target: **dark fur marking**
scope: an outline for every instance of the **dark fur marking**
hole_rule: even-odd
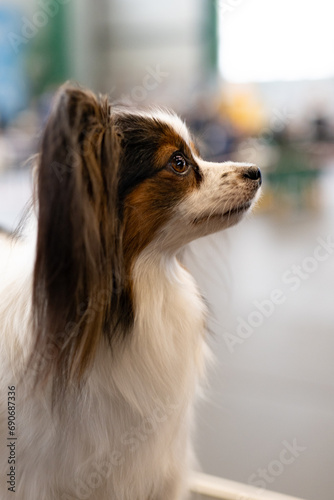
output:
[[[54,400],[58,399],[59,393],[65,390],[71,380],[80,380],[90,365],[103,331],[111,342],[128,329],[133,317],[122,258],[122,229],[118,215],[118,200],[117,196],[119,145],[109,113],[109,105],[104,99],[99,103],[93,94],[74,88],[61,88],[44,133],[38,169],[38,189],[39,211],[37,252],[34,274],[33,301],[34,307],[34,324],[36,332],[36,346],[31,361],[37,369],[38,379],[44,381],[53,370],[53,388]],[[61,180],[57,174],[56,164],[63,167]],[[45,356],[51,347],[54,353],[51,360]]]

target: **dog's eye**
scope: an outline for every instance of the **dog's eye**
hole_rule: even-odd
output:
[[[185,158],[180,154],[176,154],[170,159],[170,164],[172,168],[175,172],[179,174],[183,174],[187,172],[189,168],[189,166]]]

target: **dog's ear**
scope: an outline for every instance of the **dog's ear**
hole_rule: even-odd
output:
[[[117,302],[123,285],[122,246],[121,226],[117,211],[119,137],[115,132],[107,99],[98,100],[92,92],[64,85],[56,97],[43,137],[37,175],[38,217],[38,236],[33,288],[34,327],[37,335],[35,349],[39,378],[46,376],[54,369],[58,387],[64,387],[73,379],[80,380],[92,360],[104,329]]]

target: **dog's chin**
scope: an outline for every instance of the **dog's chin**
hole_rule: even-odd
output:
[[[244,203],[233,207],[228,210],[223,212],[217,212],[205,214],[195,218],[192,222],[194,226],[200,227],[203,226],[203,231],[207,234],[211,232],[215,232],[232,226],[239,222],[252,206],[252,201],[248,201]]]

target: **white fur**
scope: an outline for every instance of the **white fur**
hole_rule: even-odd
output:
[[[192,218],[198,217],[202,212],[202,215],[223,214],[234,208],[245,201],[247,197],[248,184],[240,182],[240,169],[253,166],[252,164],[231,162],[217,163],[208,162],[198,158],[195,158],[201,170],[203,176],[203,180],[202,184],[198,190],[194,190],[189,197],[185,198],[179,210]],[[227,174],[223,181],[221,181],[222,174]],[[253,192],[249,198],[253,198]]]

